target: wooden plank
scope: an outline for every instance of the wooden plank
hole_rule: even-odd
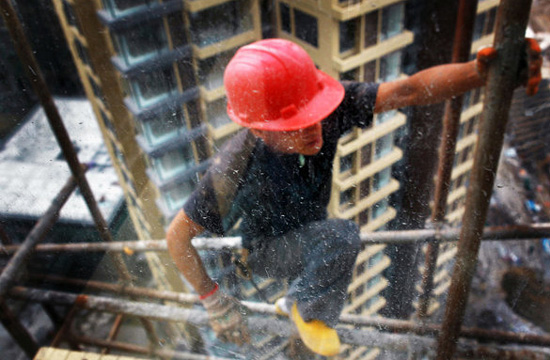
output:
[[[100,354],[91,353],[77,352],[71,352],[67,358],[66,360],[99,360],[100,358]]]
[[[98,359],[101,360],[119,360],[119,356],[111,355],[103,355]]]
[[[34,359],[35,360],[67,360],[68,354],[69,356],[69,351],[64,349],[48,348],[42,348],[37,354]]]

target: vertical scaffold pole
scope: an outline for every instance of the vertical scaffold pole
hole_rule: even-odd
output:
[[[471,284],[476,265],[481,238],[496,174],[512,97],[517,81],[517,76],[521,55],[524,50],[524,37],[532,1],[502,0],[498,10],[494,46],[498,52],[498,56],[489,67],[488,79],[485,92],[484,107],[478,142],[474,156],[474,161],[466,201],[466,208],[448,297],[442,329],[439,337],[436,360],[450,360],[455,351],[466,307]]]
[[[463,96],[459,96],[445,102],[444,124],[441,141],[437,174],[437,181],[434,196],[434,205],[431,220],[436,230],[441,229],[445,217],[447,201],[450,185],[457,140],[461,112],[463,100]],[[452,63],[464,62],[468,60],[470,53],[475,17],[476,19],[477,0],[460,0],[458,8],[457,20],[454,38]],[[419,298],[419,304],[417,315],[419,319],[423,319],[427,316],[434,284],[434,277],[440,244],[436,236],[436,241],[428,243],[426,251],[424,272],[422,279],[422,292]]]

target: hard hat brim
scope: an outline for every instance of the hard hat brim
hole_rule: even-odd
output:
[[[227,112],[230,119],[242,126],[254,129],[269,131],[293,131],[303,129],[315,124],[321,121],[331,114],[340,104],[344,98],[345,92],[344,88],[340,82],[321,71],[317,70],[318,81],[320,89],[314,97],[306,104],[298,108],[296,113],[289,117],[280,117],[276,119],[264,119],[256,121],[243,121],[238,115],[234,113],[228,104]]]

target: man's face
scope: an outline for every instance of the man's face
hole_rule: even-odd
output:
[[[270,131],[252,130],[255,135],[263,139],[264,142],[273,150],[281,153],[290,154],[296,153],[309,156],[318,154],[323,144],[322,131],[322,127],[320,123],[318,123],[304,129],[293,131]]]

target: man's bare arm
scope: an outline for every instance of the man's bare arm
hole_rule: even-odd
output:
[[[426,105],[440,102],[484,85],[486,81],[488,70],[488,64],[497,56],[497,52],[492,46],[479,51],[475,60],[469,62],[436,66],[419,72],[405,79],[384,83],[379,86],[375,107],[376,113],[413,105]],[[525,84],[527,95],[531,96],[537,93],[538,87],[541,80],[541,68],[543,63],[540,47],[535,39],[525,38],[525,44],[527,65],[524,70],[524,74],[518,76],[518,82]]]
[[[484,80],[480,75],[477,68],[476,60],[465,63],[451,64],[436,66],[419,72],[406,79],[398,80],[380,84],[376,100],[375,111],[377,113],[408,106],[417,105],[426,105],[440,102],[473,89],[484,85]]]
[[[177,267],[191,284],[199,295],[207,294],[214,290],[216,284],[208,275],[206,271],[199,255],[190,241],[197,235],[203,232],[203,228],[188,217],[182,209],[170,224],[166,234],[168,247],[169,252]]]

